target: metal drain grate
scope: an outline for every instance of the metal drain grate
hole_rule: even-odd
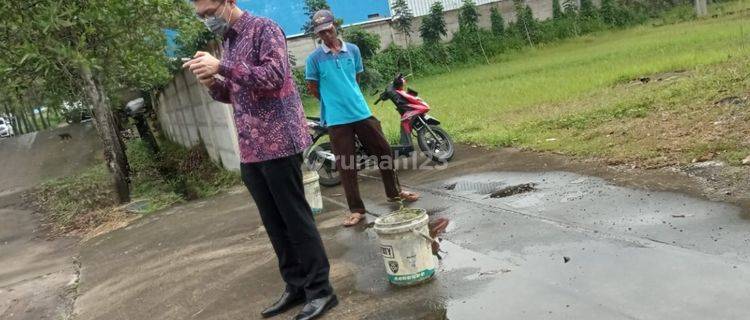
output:
[[[506,184],[502,182],[498,181],[485,182],[467,181],[460,181],[454,183],[448,184],[444,186],[444,189],[452,191],[463,192],[471,192],[484,195],[489,194],[494,192]]]

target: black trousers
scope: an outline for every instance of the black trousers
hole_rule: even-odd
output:
[[[280,273],[287,286],[287,290],[298,292],[303,290],[308,301],[327,296],[334,293],[329,281],[329,262],[319,233],[315,224],[312,211],[305,198],[301,166],[303,161],[301,154],[258,163],[241,164],[241,177],[256,203],[266,230],[278,259]]]

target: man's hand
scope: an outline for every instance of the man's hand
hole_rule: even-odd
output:
[[[306,83],[308,94],[314,97],[319,100],[320,100],[319,84],[317,81],[307,80]]]
[[[183,64],[183,68],[187,68],[195,74],[201,84],[208,86],[212,85],[214,81],[213,77],[218,74],[220,61],[207,52],[200,51],[195,54],[194,59]]]

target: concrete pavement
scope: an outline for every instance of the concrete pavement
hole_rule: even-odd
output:
[[[447,170],[401,170],[401,182],[425,195],[418,204],[434,216],[452,220],[443,240],[443,258],[436,280],[415,288],[400,289],[388,286],[374,233],[365,227],[346,229],[339,227],[343,213],[341,188],[325,189],[327,211],[317,218],[332,264],[332,280],[343,303],[326,318],[332,319],[745,319],[750,312],[750,305],[743,302],[750,296],[750,228],[746,208],[700,199],[701,188],[688,176],[658,172],[627,172],[555,156],[504,150],[490,152],[463,148]],[[255,319],[262,308],[274,301],[282,286],[276,263],[256,211],[244,189],[240,188],[228,194],[178,207],[141,219],[128,227],[83,243],[81,251],[81,279],[75,309],[78,319]],[[365,176],[360,180],[368,208],[376,216],[394,209],[384,201],[381,181]],[[522,183],[536,183],[536,191],[503,198],[490,198],[492,190]],[[295,310],[279,318],[291,317]]]
[[[48,179],[74,174],[94,163],[99,148],[93,126],[71,126],[63,129],[29,134],[0,140],[0,217],[0,319],[6,320],[37,319],[65,319],[72,309],[71,291],[75,288],[77,273],[74,257],[76,253],[77,239],[63,238],[48,240],[44,231],[40,227],[40,217],[32,212],[23,194],[26,190]],[[73,141],[62,141],[56,134],[65,132],[71,134]]]

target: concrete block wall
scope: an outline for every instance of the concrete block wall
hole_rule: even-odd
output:
[[[159,96],[159,104],[156,109],[162,127],[169,139],[186,147],[191,147],[203,142],[212,160],[231,170],[239,170],[240,164],[239,149],[231,105],[221,103],[213,100],[206,89],[198,83],[196,77],[187,71],[181,71],[172,81]]]

